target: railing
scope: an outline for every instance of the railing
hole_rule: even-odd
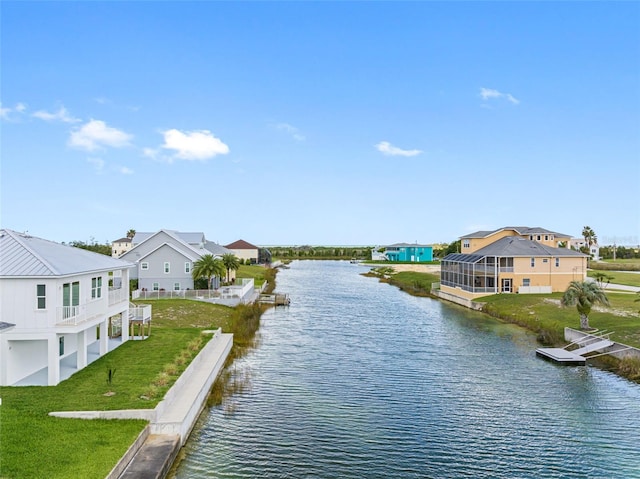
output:
[[[111,306],[128,300],[128,296],[126,290],[123,288],[119,288],[117,289],[110,289],[108,293],[108,305]]]
[[[56,308],[56,324],[73,326],[105,313],[104,302],[100,301],[95,301],[86,304],[71,306],[62,306]]]
[[[185,299],[189,298],[196,299],[208,299],[219,298],[221,295],[220,290],[154,290],[150,291],[142,290],[135,290],[132,295],[132,299],[136,300],[139,299],[167,299],[180,298]]]
[[[140,305],[129,308],[129,319],[135,321],[140,321],[147,322],[151,320],[152,313],[152,309],[151,305]]]

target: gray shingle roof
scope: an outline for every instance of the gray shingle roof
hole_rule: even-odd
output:
[[[0,277],[28,277],[63,276],[88,272],[113,270],[133,267],[131,263],[87,250],[61,244],[5,229],[0,229]]]
[[[566,248],[556,248],[544,245],[536,241],[532,241],[521,237],[504,237],[474,252],[473,255],[490,256],[532,257],[547,256],[559,257],[576,256],[589,256],[580,252]]]

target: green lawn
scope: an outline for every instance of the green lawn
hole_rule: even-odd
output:
[[[195,301],[170,299],[151,301],[153,316],[151,336],[146,340],[129,341],[55,387],[0,387],[0,478],[104,478],[146,425],[144,421],[62,419],[47,416],[48,412],[60,410],[107,410],[131,408],[154,408],[158,402],[210,336],[202,335],[201,330],[222,327],[225,332],[233,332],[238,323],[236,309]],[[107,382],[109,367],[116,370],[111,386]],[[104,396],[108,392],[116,392],[111,396]]]
[[[640,287],[640,273],[614,271],[588,270],[588,276],[594,278],[599,274],[605,274],[609,279],[610,284],[611,283],[632,286]]]

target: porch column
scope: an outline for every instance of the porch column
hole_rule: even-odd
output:
[[[80,370],[87,366],[87,330],[77,333],[77,348],[76,359],[77,357],[76,366],[79,371]]]
[[[48,369],[48,385],[52,386],[57,385],[60,381],[60,357],[59,350],[60,352],[59,335],[53,334],[48,336],[47,340],[48,348],[48,359],[47,363]]]
[[[129,331],[130,327],[129,322],[129,308],[122,313],[121,314],[121,334],[122,342],[127,342],[130,338]]]
[[[108,352],[108,341],[109,337],[108,328],[108,318],[105,318],[100,324],[100,337],[99,342],[100,358]]]
[[[8,354],[8,341],[4,336],[0,334],[0,385],[7,385],[7,376]]]

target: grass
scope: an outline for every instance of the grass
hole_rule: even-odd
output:
[[[202,335],[202,330],[222,327],[224,332],[233,332],[242,347],[251,344],[251,329],[255,333],[259,320],[259,306],[242,306],[233,308],[201,302],[178,299],[152,301],[153,316],[151,337],[143,341],[129,341],[54,387],[0,387],[0,478],[104,478],[146,425],[145,421],[121,420],[87,420],[54,418],[47,415],[52,411],[133,409],[154,407],[211,336]],[[111,384],[107,381],[109,368],[116,371]],[[258,319],[247,320],[257,314]]]
[[[605,274],[609,278],[610,278],[609,282],[611,283],[632,286],[640,287],[640,273],[625,272],[617,271],[600,271],[588,270],[588,276],[594,278],[599,274]]]
[[[268,274],[269,269],[263,266],[259,265],[241,265],[236,272],[236,278],[254,278],[254,283],[256,287],[261,287],[263,283],[267,280],[265,275],[269,275]]]

